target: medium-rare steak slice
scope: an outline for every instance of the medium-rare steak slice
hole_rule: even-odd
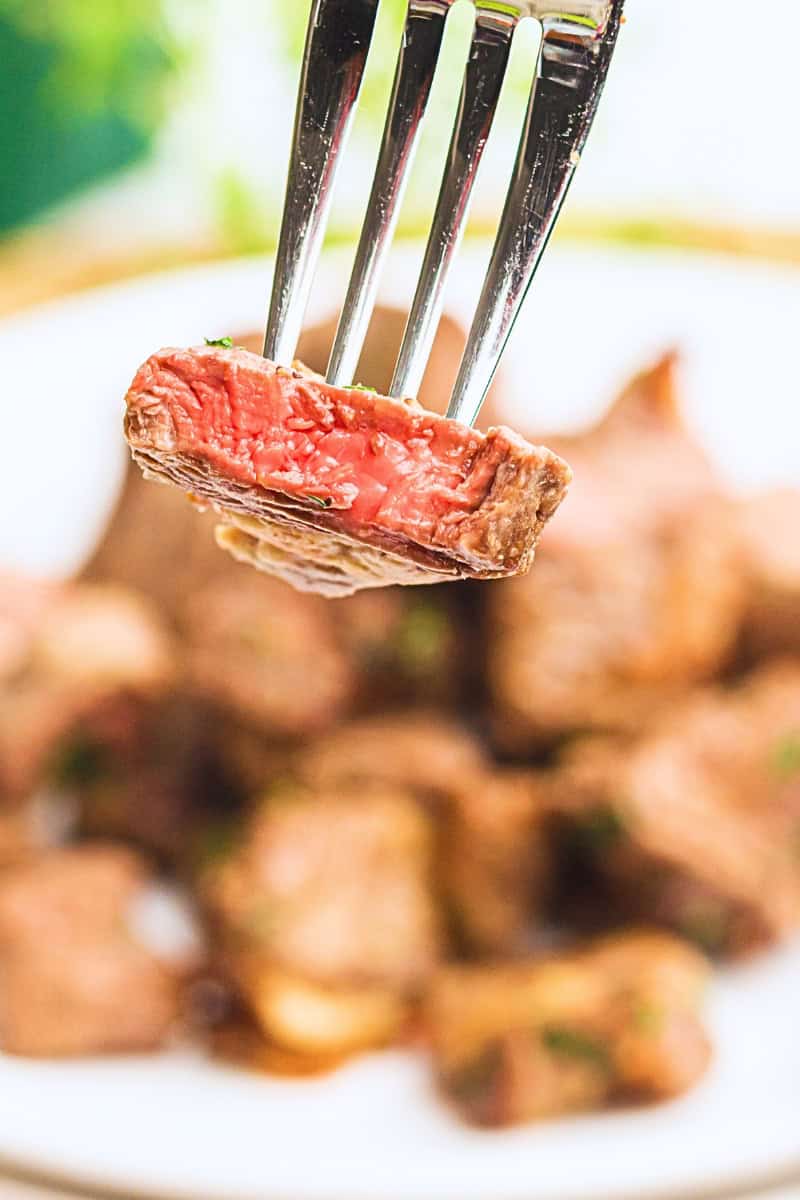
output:
[[[484,434],[415,406],[360,389],[336,389],[306,370],[280,367],[245,350],[208,346],[186,350],[162,349],[139,369],[127,396],[126,434],[135,458],[145,472],[180,487],[201,505],[211,504],[224,518],[218,540],[236,556],[303,589],[336,596],[377,585],[430,583],[461,577],[487,578],[516,575],[529,569],[538,535],[565,493],[572,474],[564,462],[546,449],[533,447],[505,427]]]

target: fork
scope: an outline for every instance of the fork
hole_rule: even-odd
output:
[[[493,121],[515,32],[523,18],[539,20],[542,36],[522,133],[487,272],[446,414],[469,425],[475,421],[562,206],[594,118],[619,31],[624,0],[560,0],[509,0],[476,0],[473,33],[444,172],[423,261],[390,388],[392,397],[413,398],[419,389],[442,310],[446,279],[465,225],[474,183]],[[276,362],[289,363],[294,358],[329,212],[335,176],[355,110],[380,0],[313,0],[303,59],[285,200],[263,354]],[[455,0],[409,0],[390,102],[364,222],[326,373],[328,382],[340,386],[352,385],[427,104],[448,14]]]

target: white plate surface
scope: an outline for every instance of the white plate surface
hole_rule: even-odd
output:
[[[391,1053],[363,1059],[322,1080],[275,1080],[239,1073],[181,1051],[148,1058],[42,1064],[0,1057],[0,1160],[124,1193],[225,1200],[644,1200],[759,1182],[800,1166],[800,945],[720,975],[711,996],[710,1019],[717,1048],[715,1066],[701,1087],[682,1101],[653,1109],[582,1117],[504,1133],[466,1131],[433,1095],[424,1062],[411,1054]],[[800,273],[705,258],[556,250],[545,264],[505,363],[511,409],[543,428],[576,423],[596,413],[629,372],[668,345],[684,349],[687,416],[730,479],[743,488],[800,480],[800,389],[795,359],[800,313]],[[188,343],[257,326],[263,317],[269,273],[267,264],[247,261],[152,277],[54,304],[0,323],[6,435],[0,446],[4,518],[0,526],[0,565],[67,573],[87,554],[113,499],[124,461],[118,434],[122,394],[139,361],[158,345]],[[463,258],[451,292],[453,312],[467,317],[478,289],[486,252],[474,250]],[[420,255],[406,249],[391,261],[385,299],[408,297]],[[315,302],[318,314],[334,305],[347,263],[332,257],[323,268]],[[36,438],[37,459],[24,453]]]

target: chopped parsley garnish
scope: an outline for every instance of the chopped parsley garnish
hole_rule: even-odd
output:
[[[604,805],[594,809],[581,821],[579,831],[581,841],[585,848],[595,854],[602,854],[610,850],[620,842],[625,834],[625,823],[618,809],[609,805]]]
[[[204,339],[207,346],[227,348],[232,348],[234,344],[232,337],[228,336],[217,338],[209,338],[207,337]]]
[[[800,730],[788,734],[777,743],[771,754],[771,766],[774,773],[782,780],[788,780],[800,774]]]
[[[404,665],[414,671],[428,669],[435,666],[440,660],[448,642],[449,626],[448,620],[444,612],[432,604],[422,601],[413,604],[400,622],[395,637],[397,649]]]
[[[239,837],[238,826],[234,819],[222,817],[211,822],[197,833],[194,844],[194,855],[197,866],[205,868],[216,867],[229,858],[237,848]]]
[[[369,386],[358,383],[350,385],[346,385],[341,390],[355,390],[377,394],[377,389]]]
[[[607,1070],[609,1066],[608,1053],[604,1045],[595,1039],[579,1031],[559,1026],[551,1026],[542,1031],[541,1038],[544,1045],[551,1053],[564,1057],[581,1060]]]
[[[325,498],[312,494],[307,494],[305,498],[324,509],[331,507],[333,501],[329,498]]]
[[[77,738],[62,749],[54,765],[54,773],[57,784],[66,787],[82,787],[98,782],[108,771],[110,765],[108,753],[103,747],[86,739]]]
[[[655,1035],[661,1031],[664,1023],[664,1014],[658,1007],[647,1001],[640,999],[634,1003],[632,1014],[633,1027],[639,1032]]]

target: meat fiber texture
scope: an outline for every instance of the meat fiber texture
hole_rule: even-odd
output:
[[[217,540],[236,557],[305,590],[339,597],[367,587],[518,575],[530,569],[538,536],[564,496],[572,474],[561,458],[502,427],[482,433],[418,407],[362,389],[334,388],[303,368],[282,368],[245,350],[208,346],[186,350],[166,349],[155,354],[139,369],[126,398],[126,435],[135,459],[147,474],[182,488],[200,506],[212,506],[222,517]]]

